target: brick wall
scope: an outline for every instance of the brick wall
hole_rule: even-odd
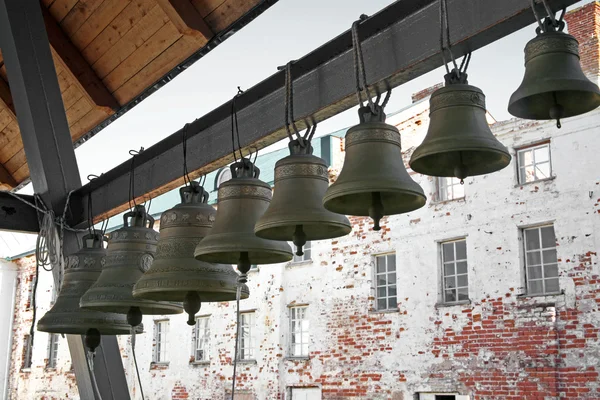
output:
[[[597,84],[600,71],[600,43],[598,39],[600,32],[600,2],[596,1],[591,2],[567,13],[565,19],[569,33],[574,36],[580,42],[580,57],[583,70],[587,77]]]

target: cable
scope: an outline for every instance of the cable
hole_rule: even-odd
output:
[[[136,356],[135,347],[135,337],[136,333],[135,331],[135,327],[131,326],[131,339],[132,353],[136,371],[137,376],[139,385],[140,387],[140,391],[142,398],[142,400],[144,400],[144,394],[140,375]]]
[[[242,273],[238,278],[238,282],[236,294],[236,329],[235,342],[234,353],[233,366],[232,387],[232,391],[231,400],[234,400],[235,393],[236,373],[238,357],[238,346],[240,330],[240,306],[239,306],[241,294],[242,284],[246,281],[247,277],[246,273]]]
[[[183,158],[183,170],[184,184],[189,187],[190,181],[191,183],[187,166],[187,132],[189,124],[190,123],[186,123],[182,131],[182,136]]]
[[[354,53],[354,63],[355,75],[357,86],[357,95],[360,106],[363,107],[363,105],[361,93],[364,88],[369,106],[374,113],[375,111],[375,106],[373,103],[367,82],[361,43],[359,37],[358,28],[360,23],[369,17],[363,14],[360,19],[354,22],[351,29]],[[362,77],[362,86],[360,81]]]
[[[88,366],[90,370],[91,379],[93,387],[95,394],[99,400],[102,400],[102,397],[98,387],[97,381],[94,372],[94,368],[93,357],[95,356],[94,352],[91,351],[87,351],[86,354],[87,356]]]

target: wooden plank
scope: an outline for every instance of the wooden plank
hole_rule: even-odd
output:
[[[2,132],[7,125],[12,122],[16,120],[6,108],[0,110],[0,132]]]
[[[17,168],[12,169],[8,166],[7,162],[11,159],[18,153],[23,150],[23,144],[19,129],[17,124],[11,124],[2,132],[6,134],[6,138],[8,138],[8,142],[2,147],[0,154],[0,163],[5,165],[6,168],[12,173]],[[17,133],[15,134],[8,131],[9,127]]]
[[[124,8],[130,4],[130,0],[105,0],[91,15],[83,25],[71,36],[71,40],[78,49],[83,49],[87,46],[121,13]]]
[[[205,17],[225,2],[227,0],[191,0],[192,3],[197,10],[203,18]]]
[[[66,109],[68,109],[74,105],[78,101],[83,98],[83,93],[77,85],[71,85],[65,90],[61,93],[63,101],[64,107]]]
[[[101,4],[105,0],[79,0],[60,23],[60,26],[68,37],[72,37],[75,33],[87,20],[92,14]]]
[[[21,149],[15,153],[12,157],[2,163],[9,173],[13,174],[27,162],[25,152],[21,145]]]
[[[4,108],[6,110],[10,113],[12,118],[16,120],[14,106],[12,96],[9,88],[7,82],[0,78],[0,108]]]
[[[189,0],[156,0],[159,5],[168,16],[181,34],[192,37],[198,40],[199,44],[199,47],[203,47],[214,35],[214,33],[204,20],[203,18]]]
[[[57,74],[57,77],[61,93],[65,91],[70,87],[71,87],[73,82],[71,77],[68,73],[63,70],[63,71]],[[57,62],[61,64],[60,61],[55,60],[55,65]]]
[[[227,28],[254,6],[258,4],[262,0],[227,0],[205,17],[205,21],[211,28],[213,32],[219,32]]]
[[[82,50],[82,54],[87,61],[92,65],[114,45],[141,20],[144,16],[148,14],[152,8],[156,6],[155,0],[135,0],[128,5],[90,44]]]
[[[147,65],[161,53],[182,36],[172,22],[169,21],[160,29],[152,37],[136,50],[115,69],[103,79],[104,84],[113,92],[117,90],[122,85]]]
[[[184,36],[168,48],[125,83],[114,92],[113,94],[121,104],[125,104],[136,96],[148,86],[162,77],[178,64],[181,58],[185,58],[193,54],[199,47],[196,41]]]
[[[55,0],[42,0],[42,4],[48,8],[49,7],[50,7]]]
[[[17,183],[13,176],[8,172],[4,166],[0,164],[0,185],[4,187],[5,191],[7,188],[8,190],[12,189],[17,186]]]
[[[96,108],[94,108],[81,118],[74,124],[70,128],[72,138],[74,142],[80,139],[84,135],[101,122],[105,120],[108,116],[100,110]]]
[[[52,6],[47,7],[50,13],[59,24],[62,21],[75,5],[79,0],[56,0],[50,5]]]
[[[78,50],[64,34],[60,27],[47,10],[43,9],[43,15],[49,42],[52,48],[53,57],[55,62],[67,73],[73,78],[74,82],[79,85],[83,93],[91,103],[102,108],[108,113],[119,108],[119,105]]]
[[[91,111],[93,107],[91,103],[87,101],[87,99],[83,98],[77,102],[70,108],[66,110],[67,120],[70,126],[71,126],[78,121],[90,111]]]
[[[18,182],[22,182],[27,179],[28,179],[30,175],[29,167],[26,162],[23,165],[16,170],[13,174],[14,179]]]
[[[91,66],[100,78],[104,78],[117,67],[138,48],[140,47],[162,27],[169,21],[168,17],[157,4],[145,17],[128,32],[96,62]]]

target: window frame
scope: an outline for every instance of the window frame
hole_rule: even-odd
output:
[[[397,282],[397,256],[396,252],[391,252],[374,255],[373,258],[374,262],[373,273],[373,279],[375,291],[374,294],[374,311],[379,312],[395,312],[399,311],[397,301],[398,297],[397,288],[398,287]],[[394,261],[394,271],[395,279],[393,284],[389,284],[388,280],[391,273],[388,269],[388,257],[393,257]],[[384,298],[379,296],[379,288],[386,287],[386,294],[385,298],[386,303],[386,308],[379,308],[379,300],[385,299]],[[378,273],[378,260],[381,258],[385,258],[386,268],[384,273]],[[379,286],[379,275],[386,275],[386,285]],[[389,286],[395,286],[396,294],[392,296],[389,295]],[[394,307],[390,307],[389,299],[394,298],[396,304]]]
[[[551,144],[550,140],[545,141],[539,142],[525,146],[517,148],[515,150],[517,173],[517,181],[519,185],[524,185],[546,180],[554,178],[553,172]],[[537,173],[535,179],[531,181],[522,181],[521,170],[529,166],[534,166],[534,174],[536,170],[535,153],[536,148],[537,149],[543,148],[547,146],[548,154],[548,160],[541,163],[548,163],[549,167],[549,173],[548,177],[542,178],[537,178]],[[520,154],[524,152],[532,152],[532,164],[528,165],[521,165],[520,158]]]
[[[48,359],[47,363],[46,368],[51,369],[55,369],[57,365],[58,359],[58,349],[59,339],[60,335],[56,333],[49,333],[48,354]]]
[[[310,344],[310,322],[307,316],[308,305],[295,305],[289,307],[289,327],[290,331],[289,342],[289,352],[290,358],[309,358],[310,350],[309,346]],[[294,327],[300,320],[300,328],[299,332],[300,336],[300,343],[295,340],[297,336],[296,331]],[[297,310],[303,310],[303,314],[302,318],[297,318]],[[300,347],[300,354],[296,354],[295,349],[298,344]],[[303,322],[307,321],[307,326],[305,331]],[[306,346],[306,353],[304,353],[304,346]]]
[[[469,289],[469,265],[468,258],[467,237],[465,236],[438,242],[439,246],[438,254],[440,265],[440,276],[441,304],[450,305],[454,305],[468,303],[470,302]],[[451,288],[454,292],[456,296],[456,301],[451,301],[447,300],[446,295],[447,288],[446,287],[446,278],[453,277],[457,286]],[[444,245],[448,244],[453,244],[454,260],[447,262],[444,261]],[[465,243],[465,259],[456,259],[456,243],[463,242]],[[467,275],[467,286],[462,286],[458,287],[458,275],[459,276]],[[458,290],[466,287],[467,291],[467,299],[459,300]],[[458,273],[457,266],[458,262],[466,262],[466,273]],[[454,273],[450,275],[446,276],[445,268],[446,264],[454,264]]]
[[[23,341],[24,345],[23,352],[23,358],[22,363],[21,370],[30,370],[32,366],[32,348],[31,337],[29,334],[25,334],[24,337]]]
[[[163,319],[159,320],[154,320],[154,334],[153,339],[154,345],[152,359],[152,364],[168,364],[169,362],[167,358],[168,353],[167,338],[168,340],[169,327],[170,323],[169,319]],[[159,333],[159,326],[161,327]],[[163,332],[163,326],[165,327]]]
[[[36,278],[34,274],[31,274],[29,283],[28,288],[27,300],[25,304],[25,310],[28,311],[32,310],[34,301],[35,283]]]
[[[435,181],[436,187],[436,198],[437,202],[447,202],[459,200],[462,200],[466,198],[466,194],[464,188],[465,187],[464,180],[462,184],[461,184],[459,179],[455,177],[436,177]],[[459,197],[454,197],[454,186],[456,186],[459,185],[463,187],[463,195]],[[441,193],[447,193],[447,190],[443,190],[448,187],[452,187],[452,198],[444,198]],[[442,182],[446,182],[449,180],[451,181],[451,185],[448,186],[447,184],[442,185]]]
[[[195,318],[196,323],[194,327],[193,355],[195,363],[209,363],[210,361],[210,320],[210,314],[205,316],[199,316]],[[199,324],[200,321],[206,321],[205,325],[202,329],[204,338],[203,346],[204,348],[200,349],[198,348],[201,330]],[[198,350],[203,350],[203,358],[199,359],[197,356],[198,354]]]
[[[238,361],[256,361],[256,356],[255,352],[256,348],[255,337],[254,332],[256,324],[256,320],[255,311],[242,311],[240,314],[240,321],[238,341],[238,353],[236,357]],[[245,337],[244,332],[244,327],[247,326],[248,332],[248,338]],[[245,316],[251,316],[250,321],[246,323],[245,320]],[[248,354],[246,357],[246,350]]]
[[[560,285],[560,275],[558,257],[558,247],[556,244],[556,233],[554,223],[547,223],[537,225],[522,227],[520,229],[520,235],[522,240],[522,244],[525,285],[525,296],[550,296],[562,293]],[[538,251],[540,255],[540,264],[533,265],[532,267],[541,267],[542,278],[529,279],[529,270],[530,266],[528,260],[528,253],[533,253]],[[548,227],[552,227],[554,234],[554,247],[543,247],[542,236],[541,230]],[[539,249],[527,250],[527,237],[526,231],[538,230]],[[554,249],[556,261],[545,264],[543,258],[543,252]],[[545,268],[543,268],[548,265],[556,265],[557,273],[556,277],[547,278]],[[558,284],[558,291],[546,291],[546,281],[552,279],[556,279]],[[542,292],[533,292],[530,288],[530,281],[542,281]]]
[[[312,261],[312,241],[308,240],[303,247],[303,255],[301,256],[296,255],[295,251],[294,250],[293,257],[291,263],[299,263],[308,262]],[[292,248],[295,248],[295,245],[293,243],[291,244]]]

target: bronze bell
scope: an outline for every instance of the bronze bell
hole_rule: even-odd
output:
[[[101,311],[122,314],[128,314],[128,318],[141,322],[141,315],[155,315],[175,314],[183,312],[181,304],[172,302],[161,302],[134,298],[132,294],[133,287],[145,271],[149,269],[152,263],[160,233],[153,230],[154,220],[146,211],[143,205],[136,205],[133,211],[124,214],[124,226],[110,234],[105,262],[100,276],[96,282],[82,297],[80,303],[80,307]],[[137,326],[136,322],[130,325]]]
[[[385,115],[381,107],[375,106],[375,113],[368,107],[359,108],[360,123],[347,131],[345,142],[346,154],[343,167],[337,180],[327,189],[323,201],[325,208],[339,214],[362,216],[370,216],[374,222],[374,230],[380,230],[379,221],[383,216],[410,212],[423,206],[427,200],[423,190],[407,173],[402,157],[399,132],[397,128],[385,123]]]
[[[101,274],[102,266],[106,252],[103,246],[104,236],[100,233],[83,236],[83,249],[67,257],[63,282],[55,302],[51,309],[40,319],[37,325],[37,329],[44,332],[68,334],[86,334],[91,329],[96,329],[103,335],[130,334],[130,328],[124,315],[113,313],[109,313],[79,308],[79,298],[88,290]]]
[[[267,264],[284,262],[293,259],[292,250],[286,242],[282,242],[264,239],[255,235],[254,228],[257,221],[264,213],[269,205],[272,195],[271,187],[267,184],[258,179],[260,170],[247,159],[243,159],[231,165],[232,179],[221,184],[218,190],[218,204],[215,222],[211,232],[197,245],[194,255],[196,259],[208,262],[230,264],[237,264],[240,271],[244,273],[248,271],[251,264]]]
[[[194,251],[199,241],[210,232],[215,218],[215,209],[207,204],[209,195],[197,181],[191,181],[190,185],[180,189],[181,203],[163,213],[161,218],[160,233],[156,255],[150,269],[143,274],[134,287],[133,294],[136,298],[164,301],[176,301],[184,303],[184,308],[190,317],[188,324],[195,325],[195,315],[200,308],[200,302],[216,302],[236,300],[237,282],[238,275],[230,265],[212,264],[194,259]],[[249,288],[244,284],[241,291],[241,298],[249,298]]]
[[[429,176],[448,177],[456,177],[462,180],[468,176],[481,175],[497,171],[509,165],[511,158],[507,148],[498,141],[491,131],[486,120],[485,96],[479,88],[467,84],[466,73],[456,74],[456,70],[446,76],[446,86],[435,91],[432,95],[430,101],[430,122],[427,134],[421,145],[416,148],[410,160],[410,166],[415,171]],[[460,76],[455,82],[449,75]]]
[[[508,110],[512,115],[520,118],[536,120],[557,120],[557,125],[560,129],[560,119],[582,114],[597,108],[600,104],[600,91],[597,85],[592,82],[586,77],[581,68],[579,54],[579,43],[573,36],[560,31],[551,31],[540,33],[538,28],[538,36],[527,43],[525,50],[525,73],[524,78],[520,86],[512,95],[509,102]]]
[[[313,148],[308,140],[304,140],[304,147],[298,140],[294,140],[289,143],[290,155],[278,161],[275,167],[275,188],[272,202],[266,212],[257,222],[255,228],[256,235],[262,238],[283,241],[292,241],[297,247],[297,255],[303,255],[302,248],[307,240],[317,240],[328,239],[347,235],[351,230],[351,226],[347,218],[343,215],[330,212],[323,207],[322,199],[329,185],[327,165],[323,159],[312,155]]]

